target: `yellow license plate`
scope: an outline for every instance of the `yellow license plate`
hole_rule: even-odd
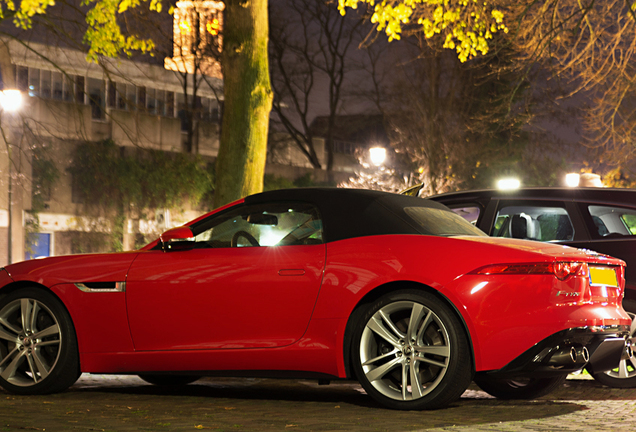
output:
[[[615,269],[610,267],[589,267],[590,277],[590,281],[591,285],[602,285],[607,286],[618,287],[618,280],[616,274]]]

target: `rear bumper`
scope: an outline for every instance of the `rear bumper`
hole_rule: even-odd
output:
[[[568,374],[588,366],[596,372],[607,370],[617,367],[626,344],[626,337],[629,333],[629,326],[623,325],[614,325],[612,326],[599,326],[572,328],[558,332],[541,341],[499,370],[484,372],[488,375],[499,378],[529,377],[538,378]]]

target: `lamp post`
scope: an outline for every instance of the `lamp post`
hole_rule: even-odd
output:
[[[10,141],[6,139],[6,136],[3,131],[3,135],[7,147],[8,161],[8,242],[7,240],[8,248],[7,253],[8,264],[12,264],[12,250],[13,244],[12,239],[13,235],[12,230],[13,229],[12,204],[13,197],[12,190],[12,150]],[[18,90],[10,89],[0,90],[0,128],[1,126],[2,115],[5,112],[13,113],[18,111],[22,104],[22,93]]]

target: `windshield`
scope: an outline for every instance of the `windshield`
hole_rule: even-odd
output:
[[[486,236],[486,234],[465,220],[465,219],[451,211],[436,208],[424,207],[405,207],[404,210],[407,215],[419,225],[423,234],[439,236],[473,235],[480,236]]]

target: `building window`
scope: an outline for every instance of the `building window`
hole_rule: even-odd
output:
[[[112,82],[113,81],[108,81],[107,84],[108,84],[107,95],[107,106],[110,108],[115,108],[116,106],[117,97],[116,88],[116,83]]]
[[[103,80],[88,78],[88,92],[89,104],[92,108],[92,119],[105,119],[105,83]]]
[[[18,89],[23,92],[26,92],[28,88],[28,68],[23,66],[17,66],[16,69],[16,84]]]
[[[166,114],[166,104],[165,100],[166,96],[166,92],[162,90],[156,90],[156,112],[158,115],[165,116]]]
[[[52,84],[52,99],[63,100],[63,85],[62,76],[60,72],[51,72]]]
[[[40,71],[37,69],[29,69],[28,86],[28,95],[31,97],[40,96]]]
[[[339,141],[335,140],[334,143],[334,153],[344,154],[351,155],[355,154],[355,150],[356,148],[354,144],[349,142]]]
[[[156,102],[156,96],[155,98],[156,93],[155,89],[152,88],[146,89],[146,108],[149,114],[156,114],[157,103]]]
[[[51,98],[51,89],[52,84],[51,79],[51,71],[41,70],[40,73],[40,96],[43,98]]]
[[[174,111],[174,92],[168,91],[166,93],[166,116],[170,117],[174,117],[175,116]]]
[[[117,108],[120,109],[126,109],[126,84],[121,83],[117,83]]]
[[[81,104],[85,104],[85,77],[81,76],[76,76],[75,79],[75,102]]]
[[[126,84],[126,109],[133,111],[137,109],[137,91],[136,86],[135,86],[131,84]]]
[[[138,87],[137,90],[138,102],[138,106],[137,108],[142,111],[146,110],[146,88],[144,87]]]
[[[74,101],[75,97],[74,93],[75,91],[75,83],[74,76],[66,75],[66,73],[63,77],[63,84],[64,82],[63,91],[63,100],[67,102]]]

